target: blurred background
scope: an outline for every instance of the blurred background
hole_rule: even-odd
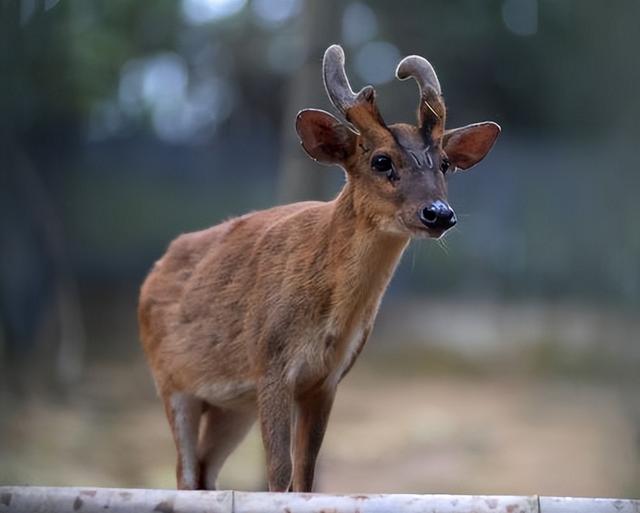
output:
[[[306,106],[332,110],[321,86],[321,56],[330,43],[342,43],[353,88],[374,84],[385,120],[414,122],[418,98],[416,85],[393,79],[394,68],[402,56],[413,53],[429,58],[438,72],[449,108],[449,126],[494,119],[504,130],[494,150],[477,169],[450,177],[450,199],[461,220],[444,242],[422,241],[411,244],[384,300],[373,337],[352,373],[342,383],[321,455],[317,490],[333,492],[477,493],[640,496],[640,175],[638,171],[640,4],[634,0],[604,3],[573,0],[416,0],[399,2],[322,0],[140,0],[136,2],[80,0],[7,0],[0,3],[0,484],[78,485],[174,488],[174,451],[167,423],[139,348],[135,313],[138,288],[148,269],[177,234],[206,227],[243,212],[295,200],[332,198],[344,181],[341,171],[312,164],[299,147],[293,126],[296,112]],[[259,490],[264,484],[262,447],[254,431],[223,470],[222,487]]]

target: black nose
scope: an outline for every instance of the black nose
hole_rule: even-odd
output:
[[[448,204],[440,200],[438,200],[421,209],[418,214],[421,221],[424,225],[430,228],[437,228],[445,230],[451,228],[456,224],[457,220],[454,212]]]

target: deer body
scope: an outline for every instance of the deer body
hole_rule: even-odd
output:
[[[369,331],[384,289],[409,238],[382,234],[357,218],[347,188],[338,199],[327,203],[305,202],[248,214],[203,231],[184,235],[174,241],[164,257],[157,263],[143,287],[140,311],[144,347],[154,368],[162,366],[166,371],[157,383],[161,391],[166,383],[220,407],[255,400],[255,386],[265,361],[278,366],[291,389],[303,389],[314,385],[330,377],[340,380],[338,368],[346,369]]]
[[[220,466],[258,418],[267,456],[269,488],[275,491],[311,491],[315,462],[326,427],[337,384],[348,371],[367,340],[384,291],[411,236],[439,236],[456,221],[445,200],[443,175],[424,171],[442,156],[431,152],[433,137],[423,129],[405,125],[384,126],[370,93],[352,93],[344,75],[342,50],[334,46],[325,53],[325,81],[332,100],[361,133],[355,133],[327,113],[307,109],[298,116],[297,129],[305,149],[314,159],[343,166],[348,181],[336,199],[329,202],[302,202],[244,215],[208,229],[178,237],[152,269],[140,292],[139,317],[142,342],[171,426],[178,453],[177,475],[179,488],[214,488]],[[383,174],[370,168],[386,167],[375,154],[374,146],[382,147],[395,164]],[[489,149],[474,137],[472,141],[483,156]],[[470,138],[456,131],[448,140],[464,139],[468,147]],[[455,150],[467,157],[473,152],[457,143]]]

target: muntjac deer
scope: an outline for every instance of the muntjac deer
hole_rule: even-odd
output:
[[[485,122],[445,131],[445,107],[439,82],[429,61],[412,55],[401,60],[396,72],[398,79],[415,78],[420,89],[417,126],[385,123],[376,105],[374,88],[368,86],[354,94],[345,73],[343,48],[333,44],[324,54],[323,73],[326,92],[346,123],[323,111],[310,109],[299,112],[295,126],[305,152],[317,162],[342,166],[346,173],[346,184],[334,200],[327,202],[302,202],[250,213],[202,231],[179,236],[153,268],[142,287],[139,305],[140,336],[177,446],[177,481],[180,489],[214,489],[221,465],[258,418],[266,454],[269,490],[311,492],[317,455],[321,445],[338,383],[350,369],[367,340],[384,291],[410,238],[439,238],[456,223],[456,216],[447,202],[445,176],[450,169],[469,169],[487,154],[501,130],[497,123]]]

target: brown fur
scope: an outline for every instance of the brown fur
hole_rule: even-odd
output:
[[[322,111],[303,111],[297,123],[305,147],[315,159],[341,164],[347,170],[347,183],[336,199],[329,202],[302,202],[244,215],[205,230],[179,236],[153,268],[142,287],[139,306],[139,320],[142,343],[164,404],[178,450],[178,485],[182,488],[213,488],[220,466],[258,416],[267,456],[269,489],[311,491],[316,457],[321,444],[338,382],[348,372],[367,340],[384,291],[411,236],[441,236],[417,222],[416,211],[427,202],[446,199],[446,184],[438,166],[446,151],[440,139],[432,140],[419,129],[408,125],[385,126],[382,121],[356,106],[351,119],[362,114],[369,126],[359,136]],[[371,158],[382,151],[393,159],[397,181],[371,169]],[[426,170],[409,155],[413,152],[431,151],[435,167]]]

